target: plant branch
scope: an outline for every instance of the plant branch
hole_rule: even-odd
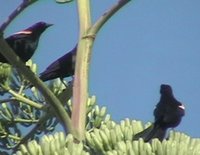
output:
[[[25,9],[30,5],[37,1],[38,0],[23,0],[23,2],[11,13],[7,19],[0,27],[0,31],[3,32],[4,32],[4,31],[7,27],[14,19],[18,15]]]
[[[132,0],[119,0],[117,4],[114,5],[99,18],[95,23],[89,30],[86,37],[88,36],[91,37],[89,36],[93,36],[95,37],[98,32],[101,28],[110,18],[111,17],[120,9],[126,4]]]
[[[8,87],[1,85],[2,88],[7,91],[15,97],[13,99],[18,101],[23,102],[29,105],[38,109],[42,109],[43,107],[43,105],[37,103],[31,100],[30,100],[23,96],[17,93]]]
[[[21,138],[17,136],[9,134],[5,132],[0,134],[2,134],[0,137],[1,138],[7,137],[14,140],[19,141],[21,140]]]
[[[83,38],[88,29],[91,25],[90,8],[90,1],[88,0],[78,0],[77,3],[79,18],[80,31],[79,34],[79,42],[77,50],[75,73],[74,79],[73,96],[72,117],[72,123],[74,130],[74,136],[80,141],[84,139],[85,135],[85,131],[86,113],[86,107],[88,96],[88,62],[89,62],[87,54],[89,51],[88,40]]]
[[[40,120],[33,120],[29,119],[15,118],[13,121],[13,122],[18,123],[36,123]]]

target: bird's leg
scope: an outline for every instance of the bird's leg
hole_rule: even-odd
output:
[[[64,80],[64,78],[60,78],[61,81],[63,85],[67,88],[68,87]]]
[[[72,80],[68,82],[68,86],[72,86],[71,85],[73,86],[74,80],[74,76],[72,76]]]
[[[73,84],[74,80],[74,76],[72,76],[72,80],[69,82],[72,82]]]
[[[74,76],[72,76],[72,80],[70,81],[66,84],[63,78],[60,78],[61,81],[66,88],[70,86],[68,85],[72,85],[74,81]]]

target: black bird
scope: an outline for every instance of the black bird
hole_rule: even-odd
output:
[[[21,59],[24,62],[28,61],[33,55],[38,45],[39,39],[41,35],[48,27],[52,25],[53,24],[48,24],[44,22],[39,22],[24,30],[17,32],[14,34],[10,36],[5,39],[6,41],[13,50]],[[0,62],[4,63],[8,63],[8,62],[4,56],[0,54]]]
[[[162,84],[160,88],[161,97],[159,102],[156,106],[154,113],[155,120],[153,124],[149,127],[141,132],[137,134],[133,137],[133,140],[138,140],[139,138],[143,138],[145,142],[149,142],[150,141],[154,138],[157,138],[162,141],[164,139],[166,132],[168,128],[173,128],[179,125],[183,116],[185,115],[185,109],[184,105],[180,102],[176,100],[173,94],[171,86],[169,85]]]
[[[73,76],[74,74],[75,67],[75,63],[77,47],[76,45],[71,51],[67,53],[63,56],[59,58],[48,66],[44,72],[40,73],[40,78],[42,81],[46,81],[51,80],[56,78],[60,78],[61,80],[66,77]]]

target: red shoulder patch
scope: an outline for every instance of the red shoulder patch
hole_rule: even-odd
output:
[[[32,34],[32,31],[24,30],[25,31],[21,31],[14,33],[14,35],[17,34]]]

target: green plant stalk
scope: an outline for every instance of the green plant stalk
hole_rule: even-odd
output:
[[[79,37],[79,45],[78,43],[76,62],[74,82],[72,104],[73,102],[72,109],[72,123],[74,131],[73,135],[80,141],[84,139],[85,135],[85,131],[86,113],[86,107],[88,96],[88,67],[89,59],[88,54],[91,50],[88,39],[83,37],[84,36],[91,25],[90,6],[90,1],[88,0],[78,0],[77,3],[79,18],[79,24],[80,28]]]
[[[40,121],[38,120],[33,120],[27,119],[15,118],[13,122],[18,123],[36,123]]]
[[[20,87],[20,90],[19,88],[18,94],[22,94],[23,91],[25,87],[23,83]]]
[[[12,65],[22,74],[42,93],[45,98],[46,102],[52,107],[54,113],[58,118],[63,126],[66,133],[69,132],[71,133],[72,131],[71,125],[71,121],[68,115],[63,106],[60,102],[55,96],[45,85],[30,69],[25,66],[25,65],[20,59],[12,50],[3,38],[2,33],[0,36],[0,52],[10,63]]]
[[[12,98],[16,101],[23,102],[23,103],[35,108],[40,109],[44,109],[44,106],[31,100],[30,100],[27,98],[18,94],[11,90],[9,90],[9,93],[15,96],[15,97]]]
[[[6,87],[6,86],[1,85],[2,88],[7,91],[14,96],[12,99],[22,102],[24,102],[24,103],[29,105],[38,109],[42,109],[43,107],[43,105],[42,105],[30,100],[27,98],[17,93],[11,89]]]
[[[90,27],[91,23],[90,16],[90,9],[89,0],[78,0],[79,21],[80,23],[80,37],[79,35],[80,40],[78,46],[77,56],[76,61],[75,78],[74,82],[73,97],[72,119],[72,123],[75,131],[75,137],[79,140],[83,140],[85,135],[85,126],[86,110],[86,106],[88,95],[88,78],[89,66],[91,55],[91,51],[94,41],[96,34],[109,18],[128,2],[131,0],[119,0],[117,4],[115,5],[101,16],[94,25]]]
[[[21,140],[21,138],[17,136],[5,133],[4,133],[6,137],[7,137],[14,140],[19,141]]]

